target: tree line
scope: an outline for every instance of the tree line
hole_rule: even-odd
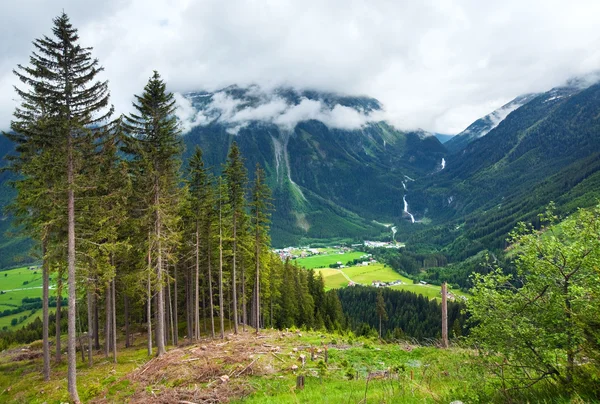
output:
[[[53,21],[52,35],[36,39],[28,65],[18,65],[14,72],[22,84],[15,88],[21,102],[14,113],[10,132],[4,134],[17,146],[9,158],[9,169],[18,175],[13,184],[18,193],[10,208],[23,232],[34,241],[42,256],[43,287],[42,308],[43,371],[46,381],[50,376],[50,320],[56,320],[55,360],[61,362],[61,323],[67,318],[68,389],[73,402],[79,402],[76,381],[76,343],[86,352],[89,365],[93,365],[93,351],[104,347],[105,356],[117,359],[117,331],[124,327],[126,347],[132,344],[131,328],[134,321],[146,325],[148,354],[164,355],[168,344],[178,345],[181,334],[193,341],[205,336],[224,338],[226,327],[237,333],[251,325],[258,334],[261,327],[322,326],[333,329],[341,327],[343,317],[337,294],[325,293],[322,279],[282,261],[270,252],[269,225],[273,208],[264,170],[257,164],[251,184],[238,146],[232,142],[226,162],[217,176],[203,163],[202,150],[197,147],[185,168],[181,161],[182,146],[174,97],[157,71],[153,73],[140,95],[135,95],[132,114],[117,116],[110,103],[108,82],[99,79],[103,69],[87,47],[80,45],[78,33],[64,12]],[[54,300],[50,300],[50,272],[56,284]],[[65,288],[67,299],[67,313],[61,311]],[[49,302],[56,302],[54,316],[50,316]],[[20,337],[37,334],[34,326]],[[81,339],[81,331],[87,332],[87,342]]]

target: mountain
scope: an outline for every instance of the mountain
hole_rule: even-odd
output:
[[[343,237],[360,239],[390,231],[378,223],[394,223],[410,217],[403,212],[404,176],[415,177],[426,175],[438,170],[446,151],[435,137],[424,131],[402,132],[379,120],[380,104],[372,98],[341,96],[336,94],[280,89],[268,93],[256,88],[229,87],[214,93],[186,93],[189,121],[197,122],[184,137],[187,156],[197,144],[203,149],[206,161],[218,172],[232,141],[236,141],[245,157],[248,170],[252,173],[257,162],[265,168],[274,196],[276,209],[273,219],[272,236],[275,246],[316,239]]]
[[[594,205],[600,197],[600,144],[598,138],[600,131],[600,83],[583,90],[575,86],[559,87],[535,97],[509,114],[500,124],[486,135],[470,143],[459,153],[448,156],[445,170],[416,183],[411,195],[413,214],[427,214],[437,224],[454,223],[441,233],[438,227],[436,236],[441,244],[451,244],[448,248],[456,253],[488,247],[502,248],[508,232],[520,221],[536,222],[538,213],[544,210],[550,201],[555,201],[560,212],[567,214],[579,206],[584,207]],[[417,236],[427,240],[432,239],[430,234]]]
[[[4,268],[13,266],[20,262],[26,263],[32,261],[28,254],[31,243],[28,239],[18,236],[12,224],[12,217],[3,209],[10,203],[16,192],[10,187],[9,182],[11,175],[10,173],[0,171],[0,268]],[[5,156],[13,150],[13,144],[5,137],[0,134],[0,170],[6,165]]]
[[[512,112],[533,99],[538,95],[536,94],[526,94],[518,97],[489,114],[477,120],[470,125],[463,131],[450,139],[444,144],[450,153],[455,153],[465,148],[472,141],[484,136],[497,126]]]

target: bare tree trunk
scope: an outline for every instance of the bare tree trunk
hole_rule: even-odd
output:
[[[178,344],[179,331],[178,320],[178,281],[177,276],[178,274],[177,267],[175,264],[174,271],[174,302],[173,319],[175,327],[174,340],[174,345],[177,346]]]
[[[157,317],[157,355],[160,357],[166,353],[164,338],[165,330],[165,322],[164,317],[165,311],[163,277],[162,247],[161,238],[162,225],[160,211],[160,199],[159,201],[160,190],[158,182],[158,177],[155,180],[155,197],[156,219],[155,227],[157,247]]]
[[[125,324],[125,347],[128,348],[131,346],[130,335],[130,323],[129,314],[130,316],[129,309],[129,299],[126,293],[123,296]]]
[[[62,359],[61,346],[61,318],[62,310],[61,312],[62,296],[62,278],[59,273],[57,283],[57,289],[56,312],[56,344],[55,359],[57,363],[60,363]]]
[[[206,307],[206,297],[204,281],[203,283],[202,290],[202,311],[203,325],[203,329],[206,334],[208,334],[207,327]]]
[[[210,227],[207,233],[207,255],[208,277],[209,303],[209,307],[211,324],[211,337],[214,338],[215,336],[215,329],[213,300],[212,277],[211,259],[210,240]]]
[[[168,305],[168,314],[169,320],[168,322],[170,326],[171,340],[171,342],[174,346],[175,342],[174,330],[173,313],[172,297],[171,290],[171,282],[167,275],[168,280],[167,283]]]
[[[185,273],[185,278],[186,282],[185,287],[186,287],[185,291],[186,297],[186,318],[187,334],[187,338],[190,342],[192,339],[192,324],[193,318],[191,301],[191,285],[190,272],[189,267]]]
[[[48,262],[46,257],[47,245],[47,234],[44,232],[42,243],[42,253],[43,259],[42,263],[43,285],[43,299],[42,297],[43,310],[42,314],[43,320],[43,372],[44,380],[47,381],[50,379],[50,358],[49,335],[49,273]]]
[[[99,329],[99,312],[97,282],[97,278],[94,281],[95,288],[94,286],[93,300],[94,324],[93,328],[94,334],[94,341],[95,345],[94,346],[95,350],[100,350]]]
[[[199,304],[199,254],[199,225],[197,220],[196,222],[196,230],[195,237],[196,235],[195,252],[195,263],[194,294],[194,336],[196,341],[199,340],[200,332],[200,327]]]
[[[105,328],[104,332],[105,336],[105,343],[104,352],[105,358],[108,358],[109,356],[111,345],[111,327],[112,323],[111,312],[112,307],[111,302],[111,293],[110,282],[106,285],[105,296]]]
[[[233,251],[232,274],[232,282],[233,314],[234,330],[234,334],[238,334],[238,318],[237,295],[237,280],[236,275],[237,253],[237,212],[234,211],[233,216]]]
[[[222,242],[223,238],[222,233],[222,203],[221,188],[221,184],[219,184],[219,297],[220,319],[220,335],[221,339],[224,339],[224,319],[223,284],[223,247]]]
[[[73,139],[69,132],[67,146],[67,167],[68,205],[67,203],[68,223],[67,241],[68,281],[68,346],[67,350],[68,360],[68,369],[67,373],[68,385],[68,390],[72,401],[76,403],[80,403],[76,382],[76,279],[75,220],[74,174]]]
[[[151,250],[150,239],[149,237],[148,264],[147,287],[147,344],[148,356],[152,356],[153,352],[152,339],[152,299],[151,276]]]
[[[260,242],[258,228],[259,224],[258,215],[258,210],[257,208],[256,219],[256,225],[257,227],[255,241],[256,266],[256,277],[255,281],[256,285],[256,334],[258,334],[260,329],[260,275],[259,277],[260,271]]]
[[[245,271],[243,259],[242,259],[240,263],[241,265],[241,278],[242,308],[242,323],[243,331],[246,332],[247,318],[247,310],[246,293],[245,286],[246,282],[245,277]]]
[[[111,328],[112,334],[112,339],[113,359],[114,363],[117,363],[117,339],[116,316],[116,294],[115,279],[113,279],[111,283],[111,288],[112,292],[111,299],[111,312],[112,324]]]
[[[88,308],[87,312],[88,326],[88,364],[91,368],[93,365],[93,359],[92,355],[93,345],[93,337],[94,333],[93,326],[93,299],[92,294],[91,285],[88,285],[87,292],[87,302]]]
[[[448,324],[447,301],[447,285],[445,281],[442,285],[442,342],[442,346],[447,349],[449,345],[448,338]]]

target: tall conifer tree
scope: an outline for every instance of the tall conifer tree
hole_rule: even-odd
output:
[[[232,285],[234,333],[238,334],[238,310],[237,287],[237,276],[238,246],[239,237],[238,234],[245,208],[245,198],[248,179],[247,178],[247,171],[237,143],[234,141],[231,146],[228,156],[228,160],[224,170],[224,174],[228,190],[228,199],[231,210],[232,218],[233,241],[232,256]]]
[[[29,89],[15,89],[22,100],[21,108],[17,108],[12,128],[17,133],[20,128],[19,120],[35,117],[37,108],[43,107],[49,124],[44,133],[28,139],[35,149],[38,145],[43,150],[52,152],[62,160],[62,164],[49,165],[46,169],[57,173],[66,190],[67,244],[68,290],[68,388],[72,401],[79,402],[76,381],[76,342],[75,313],[76,291],[75,194],[77,187],[77,176],[82,160],[82,146],[93,141],[93,136],[100,124],[112,114],[112,108],[109,108],[109,95],[107,82],[97,81],[97,75],[103,70],[91,55],[91,49],[80,46],[77,31],[71,24],[67,15],[64,13],[54,19],[53,37],[46,36],[33,42],[35,50],[30,58],[30,66],[20,66],[13,72]]]
[[[170,247],[177,242],[178,235],[175,231],[177,218],[178,190],[178,180],[179,156],[181,152],[181,143],[178,124],[175,115],[175,101],[172,93],[166,92],[166,85],[156,70],[145,87],[142,96],[137,96],[133,106],[137,112],[126,116],[124,127],[133,137],[128,150],[134,153],[136,159],[144,168],[147,181],[145,190],[150,197],[147,201],[149,208],[148,223],[151,227],[150,252],[149,260],[154,266],[156,273],[157,326],[156,333],[157,348],[159,357],[165,353],[165,297],[163,285],[165,281],[164,264],[169,258]]]

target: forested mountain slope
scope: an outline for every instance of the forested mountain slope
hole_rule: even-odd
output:
[[[438,169],[446,150],[435,137],[423,132],[401,132],[383,122],[370,120],[356,127],[344,127],[328,120],[343,106],[345,114],[354,111],[362,116],[380,109],[378,101],[363,97],[343,97],[325,93],[276,90],[275,97],[284,101],[286,110],[275,118],[262,116],[240,123],[237,117],[245,113],[250,116],[262,107],[272,105],[273,100],[250,89],[230,87],[220,93],[204,94],[193,93],[186,95],[196,110],[208,117],[209,123],[193,127],[184,137],[188,152],[196,145],[201,146],[208,164],[218,170],[225,158],[230,143],[235,140],[246,158],[246,165],[250,172],[257,162],[267,170],[269,184],[273,190],[276,209],[273,220],[272,241],[277,245],[295,243],[305,238],[362,237],[377,235],[386,229],[372,221],[391,222],[401,220],[404,175],[415,177],[426,175]],[[317,102],[321,104],[318,114],[308,114],[284,126],[279,117],[304,105]],[[229,119],[223,119],[224,110],[215,115],[215,99],[225,97],[236,106],[235,113],[229,112]],[[322,120],[311,118],[321,116]]]
[[[556,201],[559,209],[567,213],[578,206],[592,206],[599,195],[597,184],[600,180],[600,85],[596,84],[574,94],[572,89],[558,88],[537,97],[516,110],[485,136],[471,143],[462,152],[449,156],[446,170],[417,184],[412,196],[413,210],[420,214],[426,212],[439,224],[452,220],[448,232],[437,230],[438,242],[442,244],[453,242],[457,250],[465,250],[467,244],[476,243],[469,248],[477,249],[503,246],[503,240],[519,219],[530,221],[551,201]],[[431,239],[429,236],[421,235],[414,239]],[[463,227],[457,232],[455,226]]]

